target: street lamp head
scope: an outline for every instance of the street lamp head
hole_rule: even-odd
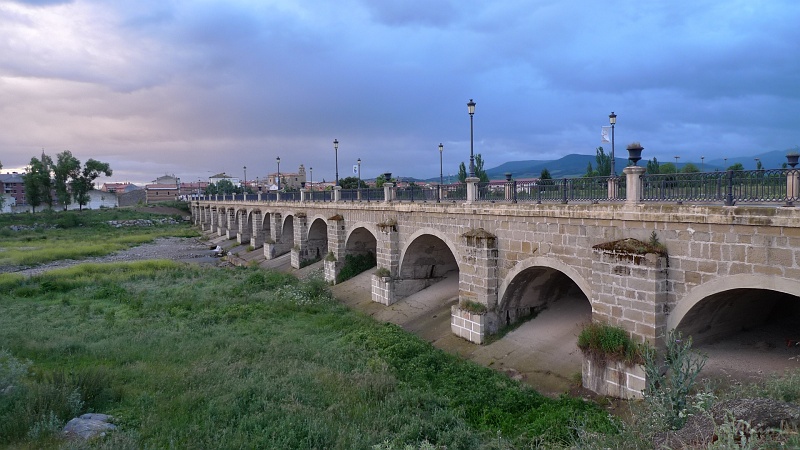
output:
[[[359,165],[361,164],[361,160],[359,157],[357,160],[357,164]]]
[[[280,163],[281,159],[282,158],[278,157],[276,159],[277,163]]]
[[[335,150],[339,150],[338,149],[339,142],[338,139],[335,139],[333,142]]]
[[[610,115],[609,116],[609,121],[611,125],[614,125],[616,123],[616,119],[617,115],[612,111]]]
[[[476,103],[472,100],[474,99],[470,99],[470,100],[467,104],[468,108],[468,112],[471,116],[474,114],[475,110]]]
[[[438,148],[441,154],[443,151],[443,145],[441,142],[438,147]]]

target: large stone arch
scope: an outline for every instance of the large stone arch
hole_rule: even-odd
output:
[[[287,214],[282,217],[280,240],[282,254],[286,252],[294,245],[294,214]]]
[[[401,252],[398,277],[394,282],[394,300],[399,300],[429,287],[444,279],[449,272],[456,271],[460,275],[461,271],[459,254],[451,241],[444,235],[436,230],[425,228],[413,233],[406,242]]]
[[[462,260],[461,256],[461,252],[459,252],[458,248],[447,235],[435,229],[426,227],[418,229],[405,240],[399,257],[400,265],[399,270],[402,274],[403,265],[406,260],[406,253],[415,240],[424,235],[430,235],[435,237],[442,241],[447,247],[457,263]],[[462,266],[458,265],[459,272]]]
[[[569,311],[575,315],[575,323],[584,322],[591,319],[592,308],[591,297],[591,285],[572,267],[555,258],[547,257],[532,257],[518,263],[507,275],[502,282],[498,294],[497,314],[501,326],[508,326],[518,321],[537,316],[541,312],[550,307],[557,301],[564,299],[570,303],[577,302],[578,305],[569,306]],[[579,299],[581,293],[585,299]]]
[[[318,260],[325,257],[328,252],[328,225],[326,220],[321,217],[318,217],[311,220],[308,229],[306,247],[306,258],[309,260]]]
[[[363,255],[371,251],[374,256],[377,252],[377,233],[374,228],[374,224],[369,224],[365,222],[357,222],[348,229],[345,241],[345,254],[352,255]]]
[[[682,326],[688,327],[690,333],[695,328],[683,323],[685,319],[692,320],[696,315],[709,314],[701,309],[706,301],[720,299],[723,294],[733,299],[727,302],[745,302],[743,294],[749,291],[771,291],[795,297],[800,296],[800,281],[780,277],[759,275],[740,274],[717,278],[697,286],[687,293],[676,305],[667,318],[667,330],[675,330]],[[761,315],[767,313],[768,305],[762,302],[753,306],[752,310],[737,312],[754,321]],[[705,320],[706,326],[710,326],[710,320]]]

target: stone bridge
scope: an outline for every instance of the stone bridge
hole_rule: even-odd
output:
[[[633,201],[605,204],[546,204],[357,202],[219,201],[201,200],[192,203],[193,219],[198,226],[256,248],[262,248],[267,259],[291,252],[291,265],[296,268],[323,259],[326,280],[334,283],[348,257],[374,254],[378,268],[372,276],[372,300],[389,306],[447,276],[459,276],[459,305],[452,307],[451,328],[454,333],[477,344],[507,326],[536,314],[566,293],[584,295],[591,307],[591,319],[622,327],[635,338],[659,346],[666,331],[674,329],[693,336],[696,343],[715,340],[775,317],[800,317],[800,209],[782,207],[646,204]],[[595,390],[625,397],[635,395],[644,385],[641,369],[609,375],[610,389],[594,386]],[[584,376],[593,370],[584,361]]]

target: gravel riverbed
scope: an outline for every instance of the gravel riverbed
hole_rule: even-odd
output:
[[[171,237],[169,238],[160,238],[150,243],[144,244],[101,257],[95,257],[78,260],[62,260],[31,267],[19,266],[8,266],[0,267],[0,273],[17,273],[30,276],[58,268],[63,268],[85,263],[100,263],[134,261],[154,259],[163,259],[204,264],[215,264],[220,260],[214,257],[209,245],[199,238],[183,238]]]

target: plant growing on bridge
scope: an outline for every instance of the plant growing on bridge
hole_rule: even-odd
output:
[[[578,336],[577,344],[584,354],[601,361],[619,361],[630,365],[643,363],[644,346],[634,342],[626,330],[619,327],[597,322],[593,322],[586,325]]]
[[[359,255],[346,255],[344,264],[339,272],[337,276],[337,283],[340,283],[349,279],[377,265],[375,254],[369,251],[367,254]]]
[[[385,277],[389,277],[391,273],[390,273],[389,269],[388,269],[384,267],[380,267],[374,272],[374,276],[375,275],[382,278]]]
[[[483,314],[487,312],[487,308],[484,304],[470,300],[463,300],[459,302],[459,308],[462,310],[467,311],[474,314]]]

